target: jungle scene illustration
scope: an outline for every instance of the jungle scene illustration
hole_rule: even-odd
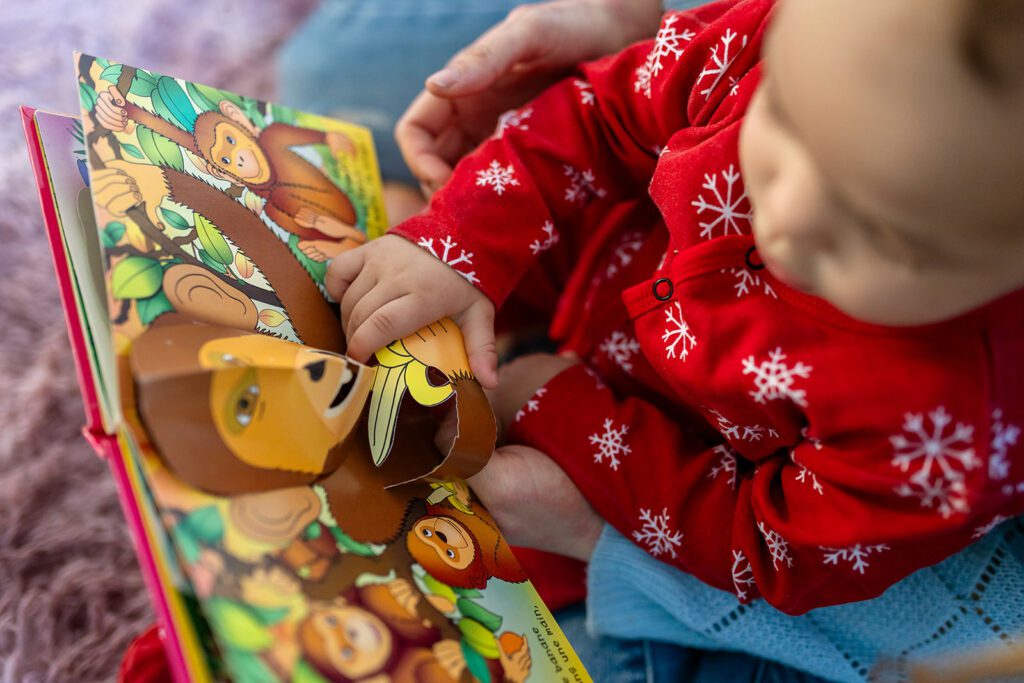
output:
[[[191,602],[213,675],[248,681],[465,681],[588,680],[584,670],[523,572],[491,516],[474,499],[463,479],[478,471],[494,448],[494,416],[466,361],[461,332],[451,320],[441,320],[380,350],[368,366],[348,359],[337,315],[322,286],[327,263],[334,256],[380,234],[386,226],[371,136],[361,128],[83,54],[77,58],[82,119],[77,160],[91,192],[100,237],[123,412],[140,459],[139,468],[192,591]]]

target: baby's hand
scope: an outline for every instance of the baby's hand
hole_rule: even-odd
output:
[[[497,449],[484,469],[469,480],[475,493],[494,517],[509,543],[560,554],[587,562],[590,558],[603,528],[603,521],[585,499],[577,487],[557,464],[541,451],[524,446],[512,445]]]
[[[357,361],[365,362],[373,352],[394,340],[402,338],[443,317],[452,317],[462,330],[472,371],[485,389],[497,386],[497,360],[494,335],[494,306],[488,298],[447,265],[400,237],[386,235],[365,245],[338,255],[330,264],[325,283],[329,293],[341,303],[342,321],[348,343],[347,354]]]

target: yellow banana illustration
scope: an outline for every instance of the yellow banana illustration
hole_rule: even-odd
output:
[[[411,354],[400,339],[375,352],[378,362],[370,401],[369,424],[369,436],[372,458],[378,467],[387,459],[393,445],[400,406],[407,391],[417,403],[426,406],[435,406],[453,396],[454,390],[450,382],[440,386],[431,385],[428,377],[429,367]]]

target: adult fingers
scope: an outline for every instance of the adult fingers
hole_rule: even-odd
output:
[[[506,19],[489,30],[469,46],[455,55],[445,68],[429,77],[426,83],[428,89],[435,94],[444,97],[458,97],[479,93],[490,87],[501,77],[510,71],[515,64],[532,60],[549,48],[549,27],[550,11],[542,7],[525,5],[518,7],[511,12]]]
[[[395,138],[403,158],[415,177],[425,184],[438,186],[449,178],[455,160],[442,157],[438,148],[438,137],[456,122],[454,106],[451,102],[424,91],[413,102],[398,122],[395,129]]]
[[[365,247],[359,247],[344,252],[334,257],[327,269],[325,277],[325,286],[331,296],[335,301],[340,302],[344,296],[349,286],[361,271],[365,261]]]
[[[458,322],[463,334],[471,370],[485,389],[493,390],[498,386],[497,359],[494,328],[494,306],[489,300],[484,299],[474,303],[459,317]]]

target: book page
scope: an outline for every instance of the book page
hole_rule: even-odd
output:
[[[494,416],[469,368],[460,331],[451,321],[440,321],[377,352],[379,364],[363,365],[346,358],[340,324],[322,285],[329,259],[383,232],[385,222],[372,139],[365,129],[90,56],[80,56],[78,66],[86,156],[107,274],[112,341],[117,357],[122,406],[142,474],[195,596],[195,616],[210,633],[213,673],[237,680],[284,681],[360,680],[415,671],[416,680],[547,681],[590,680],[580,662],[515,559],[491,517],[461,479],[480,467],[494,447]],[[454,435],[444,445],[434,441],[442,425]]]
[[[110,433],[119,421],[118,398],[116,394],[116,373],[104,281],[105,273],[89,190],[81,123],[79,119],[65,115],[37,112],[35,118],[41,144],[44,150],[47,171],[74,286],[79,315],[84,322],[89,364],[101,414],[104,431]]]

